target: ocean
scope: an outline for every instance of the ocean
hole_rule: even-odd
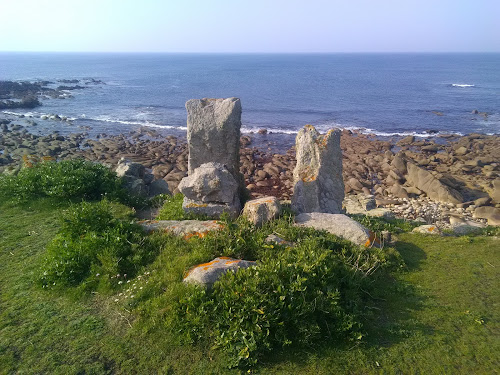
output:
[[[335,127],[354,129],[383,136],[409,135],[427,136],[443,133],[469,133],[500,134],[500,54],[134,54],[60,53],[4,53],[0,54],[0,80],[29,80],[96,79],[105,82],[72,92],[73,97],[66,99],[43,99],[43,106],[30,110],[12,110],[6,112],[38,117],[47,114],[56,114],[74,119],[73,125],[54,121],[39,121],[39,133],[51,129],[63,132],[77,132],[79,127],[91,133],[118,134],[145,126],[156,128],[165,134],[184,135],[186,130],[185,102],[192,98],[217,97],[240,97],[242,104],[242,133],[249,133],[265,127],[277,139],[293,139],[294,134],[307,123],[322,131]]]

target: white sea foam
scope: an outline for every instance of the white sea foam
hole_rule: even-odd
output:
[[[462,84],[454,83],[450,85],[453,87],[459,87],[463,88],[468,87],[475,87],[475,85],[473,84]]]
[[[188,127],[184,126],[163,125],[150,122],[146,120],[142,121],[137,121],[123,120],[106,116],[99,116],[94,118],[90,118],[84,117],[90,120],[107,122],[112,123],[118,123],[128,125],[136,125],[150,127],[169,129],[174,129],[186,131]]]

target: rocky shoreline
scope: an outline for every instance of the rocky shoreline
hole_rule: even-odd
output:
[[[498,211],[500,207],[500,137],[496,135],[471,134],[466,136],[448,136],[422,140],[411,136],[396,141],[379,139],[375,136],[343,130],[341,136],[341,146],[343,154],[343,176],[347,197],[374,196],[377,206],[387,208],[399,217],[447,226],[452,222],[471,221],[498,225]],[[58,159],[82,158],[115,167],[122,157],[140,163],[149,168],[156,179],[164,179],[175,194],[180,180],[188,174],[188,150],[185,141],[173,136],[164,136],[150,128],[144,128],[125,134],[108,136],[103,134],[93,140],[83,133],[76,133],[63,136],[56,132],[46,135],[35,135],[29,131],[30,124],[20,125],[18,121],[0,119],[0,172],[11,173],[22,166],[23,158],[48,156]],[[244,175],[246,187],[254,198],[270,195],[286,200],[291,198],[293,186],[292,172],[296,162],[294,146],[282,154],[254,147],[252,135],[243,135],[241,139],[240,160],[240,171]]]

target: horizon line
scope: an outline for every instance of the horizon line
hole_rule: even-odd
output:
[[[49,53],[60,54],[64,53],[73,54],[84,53],[93,54],[188,54],[207,55],[214,54],[223,55],[221,54],[232,55],[290,55],[294,54],[299,55],[318,55],[341,54],[496,54],[500,53],[500,51],[326,51],[311,51],[307,52],[303,51],[277,52],[244,51],[246,52],[218,51],[210,52],[204,51],[200,52],[194,51],[65,51],[49,50],[51,51],[33,50],[20,51],[14,50],[0,50],[0,53]]]

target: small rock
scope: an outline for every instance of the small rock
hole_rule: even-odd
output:
[[[272,196],[256,199],[246,202],[243,211],[243,215],[251,222],[255,225],[259,227],[265,223],[278,217],[281,212],[281,206],[277,198]]]
[[[414,228],[412,232],[424,234],[436,235],[440,235],[442,234],[438,227],[434,225],[422,225],[415,228]]]
[[[367,247],[374,246],[380,246],[380,241],[376,238],[375,234],[356,221],[343,214],[333,214],[313,212],[314,213],[304,213],[300,214],[295,217],[296,223],[295,225],[313,228],[319,230],[325,230],[330,233],[350,241],[358,245]]]
[[[207,263],[197,265],[188,271],[183,281],[187,283],[195,283],[203,286],[209,288],[224,274],[229,271],[235,272],[240,268],[246,268],[256,266],[256,262],[225,257],[219,257]]]

